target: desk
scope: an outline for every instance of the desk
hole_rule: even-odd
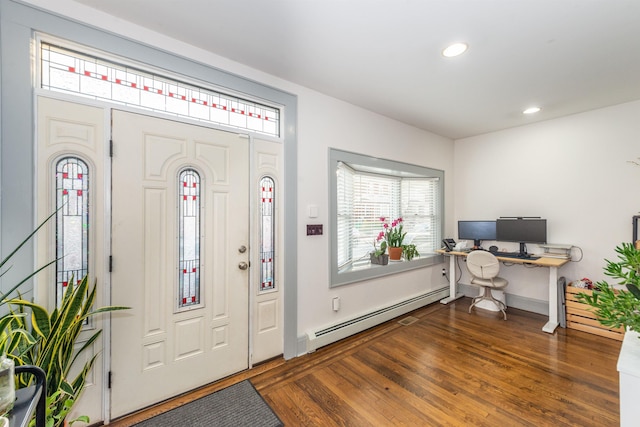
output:
[[[507,262],[515,264],[526,264],[536,266],[549,268],[549,321],[543,326],[542,331],[549,333],[553,333],[559,324],[558,313],[558,291],[557,287],[558,277],[558,268],[569,262],[569,259],[563,259],[543,257],[534,260],[528,259],[500,257],[498,255],[497,259],[502,262]],[[440,301],[441,303],[447,304],[465,295],[457,292],[456,285],[456,266],[455,262],[457,257],[466,257],[468,252],[437,250],[436,252],[450,257],[449,273],[450,291],[450,296]]]

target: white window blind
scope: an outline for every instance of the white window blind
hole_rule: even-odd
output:
[[[403,217],[404,231],[408,234],[403,243],[416,245],[420,253],[431,253],[436,249],[437,237],[436,229],[439,209],[438,178],[402,178],[397,176],[360,172],[341,162],[337,171],[337,216],[338,264],[339,268],[352,267],[356,268],[369,264],[369,253],[374,250],[374,243],[382,227],[381,217],[387,218],[387,222]]]
[[[433,251],[439,247],[438,235],[433,231],[437,229],[438,220],[439,222],[438,212],[440,212],[440,199],[438,196],[438,178],[423,178],[419,179],[403,179],[401,187],[402,191],[401,210],[405,228],[408,232],[404,242],[406,244],[415,244],[419,252],[425,254]]]
[[[381,217],[394,219],[400,216],[400,182],[398,178],[379,175],[356,173],[354,177],[354,204],[353,208],[354,230],[354,235],[351,241],[351,245],[353,249],[353,261],[354,265],[366,264],[370,263],[369,254],[374,248],[374,242],[382,228]]]

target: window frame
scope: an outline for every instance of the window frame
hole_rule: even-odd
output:
[[[330,243],[329,248],[330,270],[330,288],[419,268],[442,263],[442,255],[435,253],[421,253],[420,257],[409,262],[390,263],[384,266],[372,265],[356,270],[340,271],[338,264],[338,216],[337,171],[340,163],[355,165],[362,171],[374,171],[400,177],[424,177],[437,178],[438,204],[437,209],[436,234],[435,241],[439,242],[442,238],[444,227],[444,171],[432,168],[421,166],[330,148],[329,153],[329,215]]]

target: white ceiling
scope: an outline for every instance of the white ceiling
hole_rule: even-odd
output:
[[[640,0],[108,0],[74,0],[92,7],[273,75],[437,134],[457,139],[640,99]],[[449,42],[466,41],[470,47],[464,56],[446,59],[440,52]],[[521,111],[534,103],[543,109],[535,116],[522,116]]]

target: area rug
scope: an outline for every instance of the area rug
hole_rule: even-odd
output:
[[[281,427],[284,425],[248,379],[236,384],[139,423],[134,427],[174,427],[178,426],[191,427]]]

